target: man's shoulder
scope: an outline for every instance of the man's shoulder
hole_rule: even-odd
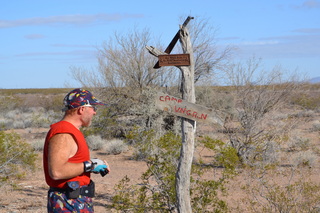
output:
[[[79,131],[78,129],[74,127],[71,123],[64,121],[60,121],[56,123],[55,123],[50,126],[50,129],[49,134],[53,135],[61,133],[64,133],[73,134]]]
[[[66,121],[62,120],[63,121],[60,121],[51,125],[51,127],[50,125],[51,129],[62,129],[60,128],[64,129],[66,128],[77,129],[72,124]]]

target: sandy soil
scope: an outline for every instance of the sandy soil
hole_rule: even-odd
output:
[[[46,212],[46,199],[48,187],[45,182],[42,167],[42,153],[38,152],[37,168],[34,172],[27,174],[27,177],[17,182],[15,189],[6,185],[0,187],[0,213],[17,213],[24,212],[41,213]],[[111,198],[114,191],[114,186],[119,183],[120,180],[127,175],[133,183],[138,182],[142,173],[147,169],[145,162],[131,160],[132,153],[128,152],[117,155],[106,155],[101,152],[97,151],[95,152],[91,152],[91,156],[107,160],[111,168],[111,173],[104,177],[93,174],[92,177],[96,184],[96,197],[94,198],[95,210],[98,213],[109,212],[111,211],[106,209],[110,203]],[[317,157],[315,165],[312,169],[312,174],[308,174],[302,169],[300,172],[315,183],[320,184],[319,174],[320,170],[319,162],[320,148],[319,144],[320,138],[320,131],[310,131],[312,122],[319,121],[320,113],[319,113],[314,117],[310,118],[307,126],[305,122],[296,128],[303,129],[302,134],[307,138],[311,138],[310,144],[313,144],[313,150]],[[244,197],[240,188],[242,184],[246,182],[250,184],[250,180],[245,172],[230,182],[229,189],[230,194],[227,200],[228,204],[241,203],[239,200]],[[32,135],[35,137],[39,138],[43,137],[44,129],[38,131],[33,131],[31,135],[29,129],[27,133],[23,131],[18,132],[24,137]],[[283,162],[287,161],[294,154],[290,153],[287,153],[283,158]],[[285,180],[273,180],[278,182],[289,183]],[[202,153],[202,157],[206,157],[211,158],[206,153]],[[285,163],[284,164],[282,169],[285,169]],[[210,173],[211,177],[214,173]],[[235,210],[231,212],[239,212]]]
[[[37,164],[37,169],[32,174],[28,174],[26,178],[18,182],[16,188],[13,189],[8,186],[4,186],[0,188],[0,212],[7,213],[29,212],[38,213],[46,212],[46,199],[48,187],[45,182],[42,167],[42,153],[39,153]],[[144,162],[130,160],[131,153],[129,152],[118,155],[104,155],[103,153],[95,152],[91,152],[92,157],[97,157],[101,159],[107,159],[111,169],[110,173],[104,177],[102,177],[98,174],[93,174],[91,178],[95,181],[96,187],[96,197],[94,198],[95,210],[96,213],[106,212],[106,206],[110,203],[110,199],[115,184],[116,184],[126,175],[133,181],[138,181],[143,171],[147,170]]]

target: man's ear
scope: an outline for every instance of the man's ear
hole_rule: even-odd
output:
[[[85,107],[80,106],[79,108],[78,106],[77,114],[82,115],[80,114],[84,114],[83,113],[85,109],[84,110]]]

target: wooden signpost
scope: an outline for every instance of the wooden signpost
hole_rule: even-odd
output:
[[[181,90],[183,99],[174,97],[170,95],[159,93],[156,96],[155,104],[157,108],[174,114],[175,115],[182,117],[181,121],[182,143],[179,161],[176,176],[176,187],[177,209],[179,213],[192,213],[190,190],[190,180],[192,163],[195,146],[195,135],[196,121],[203,122],[212,122],[222,124],[222,121],[213,110],[199,105],[195,104],[194,69],[194,60],[192,47],[190,38],[186,28],[186,26],[193,17],[189,16],[187,18],[164,52],[150,46],[146,46],[146,47],[150,53],[158,57],[158,61],[154,66],[155,70],[163,66],[176,66],[180,69],[183,76],[181,82],[182,87]],[[182,46],[183,52],[186,54],[169,54],[179,39]]]

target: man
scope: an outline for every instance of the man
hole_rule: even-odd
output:
[[[91,172],[96,173],[100,173],[102,176],[111,171],[106,161],[102,161],[98,159],[90,159],[89,149],[83,135],[79,129],[82,127],[86,127],[90,126],[93,117],[96,113],[96,105],[106,105],[98,100],[87,90],[79,89],[74,89],[65,96],[64,100],[65,110],[65,114],[62,120],[52,125],[46,137],[43,155],[43,163],[46,182],[50,187],[48,194],[48,201],[47,206],[48,212],[94,212],[93,207],[92,198],[94,195],[94,184],[90,177]]]

